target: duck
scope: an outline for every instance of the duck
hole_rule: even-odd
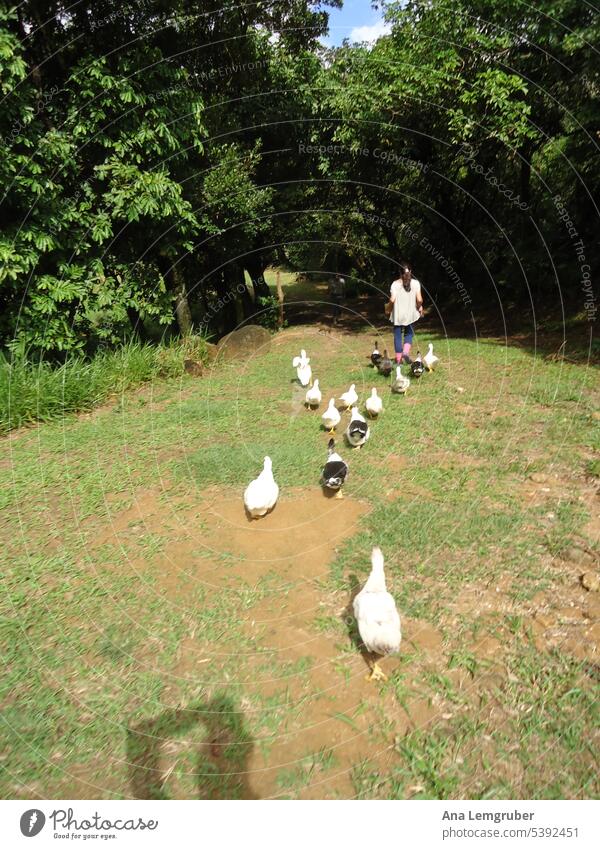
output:
[[[322,399],[322,395],[321,391],[319,387],[319,380],[315,378],[313,385],[307,390],[305,398],[305,402],[308,407],[315,409],[320,405]]]
[[[391,382],[391,389],[393,393],[401,394],[405,394],[410,385],[410,379],[407,377],[402,375],[401,371],[401,367],[398,365],[396,368],[396,375],[395,379]]]
[[[346,480],[348,474],[349,468],[347,464],[335,450],[335,439],[331,438],[328,443],[328,458],[322,472],[322,483],[325,488],[336,492],[336,498],[342,498],[342,488]]]
[[[348,441],[351,446],[360,448],[369,439],[370,433],[370,429],[365,419],[360,413],[357,407],[353,407],[350,421],[346,430],[346,436]]]
[[[341,416],[335,405],[335,398],[331,398],[328,406],[325,412],[322,416],[322,419],[324,426],[330,434],[333,434],[335,429],[340,422]]]
[[[307,355],[305,350],[301,348],[300,356],[295,356],[292,361],[292,367],[296,368],[310,364],[310,359]]]
[[[376,388],[373,386],[370,396],[366,400],[365,404],[367,411],[372,418],[376,418],[383,410],[383,404],[382,399],[378,396]]]
[[[371,354],[370,358],[372,363],[374,367],[377,367],[382,358],[382,356],[378,349],[378,339],[375,340],[375,345],[374,349]]]
[[[310,357],[308,357],[305,350],[301,348],[300,356],[295,356],[292,361],[292,365],[296,370],[298,380],[302,386],[307,386],[311,383],[312,373],[310,365]]]
[[[425,367],[428,371],[432,371],[434,366],[440,360],[437,356],[433,354],[433,347],[432,343],[429,343],[428,350],[423,359],[423,363]]]
[[[388,356],[387,349],[384,349],[384,353],[382,358],[377,366],[379,372],[386,377],[390,375],[392,371],[393,366],[392,362]]]
[[[415,359],[411,365],[411,373],[414,378],[419,378],[423,373],[425,369],[422,361],[420,352],[418,351]]]
[[[346,410],[350,410],[358,401],[358,395],[356,392],[355,384],[351,384],[348,391],[344,393],[340,396],[340,400],[345,406]]]
[[[266,456],[264,459],[263,469],[256,479],[251,482],[245,490],[243,498],[245,507],[248,513],[251,518],[257,518],[266,515],[269,511],[273,509],[277,501],[279,493],[279,488],[274,479],[272,468],[272,462],[270,457]]]
[[[305,387],[310,385],[312,377],[312,372],[310,364],[306,363],[297,367],[297,376],[299,381],[301,385]]]
[[[386,588],[383,554],[380,547],[374,546],[371,555],[371,573],[363,588],[354,598],[353,609],[361,639],[365,647],[372,656],[370,665],[371,673],[367,680],[388,680],[380,666],[376,656],[383,657],[399,652],[401,641],[401,620],[394,599]]]

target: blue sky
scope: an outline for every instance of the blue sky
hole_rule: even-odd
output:
[[[383,14],[380,8],[377,12],[372,8],[370,0],[344,0],[343,8],[339,10],[326,7],[329,14],[329,36],[321,40],[329,46],[336,46],[342,43],[345,37],[352,41],[373,40],[386,31],[383,22]]]

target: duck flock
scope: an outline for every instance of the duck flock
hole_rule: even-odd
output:
[[[386,590],[383,555],[379,547],[373,547],[371,557],[371,573],[363,588],[355,597],[353,607],[361,639],[370,655],[371,673],[368,680],[385,680],[385,675],[374,658],[399,652],[401,637],[400,618],[393,598]],[[342,421],[342,412],[351,412],[344,434],[349,447],[360,449],[370,438],[370,425],[359,409],[359,397],[354,383],[337,399],[331,398],[322,417],[323,428],[329,432],[328,455],[320,478],[325,492],[333,493],[336,498],[342,498],[342,489],[348,477],[349,466],[335,449],[334,433]],[[429,344],[427,353],[422,357],[419,351],[410,366],[410,376],[403,375],[399,363],[395,368],[385,349],[381,355],[377,340],[370,357],[373,368],[384,377],[391,378],[390,387],[392,393],[405,395],[411,385],[410,377],[417,380],[425,372],[432,372],[439,359],[433,352],[433,345]],[[244,493],[244,504],[249,518],[256,519],[264,516],[275,507],[279,494],[279,487],[274,478],[271,458],[267,456],[264,460],[263,470],[247,487]],[[307,388],[305,402],[307,408],[317,410],[323,401],[318,379],[313,380],[310,359],[304,349],[292,361],[299,383]],[[383,401],[374,386],[365,401],[365,411],[370,420],[376,419],[383,411]]]

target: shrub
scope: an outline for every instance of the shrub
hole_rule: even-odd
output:
[[[17,427],[36,421],[47,421],[71,413],[91,409],[104,401],[109,397],[159,377],[174,378],[184,374],[184,359],[194,359],[204,362],[207,358],[207,345],[203,337],[193,336],[183,341],[179,340],[157,347],[132,342],[116,350],[99,351],[91,360],[78,356],[71,357],[58,367],[42,360],[33,363],[25,353],[15,354],[10,361],[0,352],[0,433],[5,433]]]
[[[257,323],[269,330],[275,330],[279,329],[279,322],[280,308],[278,299],[272,295],[268,297],[259,297],[257,300],[257,305],[260,311],[254,317]]]

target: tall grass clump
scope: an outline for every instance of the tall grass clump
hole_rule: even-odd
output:
[[[162,346],[143,345],[134,341],[116,350],[99,351],[92,359],[72,356],[59,366],[42,360],[35,362],[23,354],[8,358],[0,352],[0,435],[30,422],[47,421],[74,412],[89,410],[101,403],[109,397],[159,377],[178,377],[184,373],[184,361],[191,357],[202,361],[206,360],[207,350],[206,341],[197,336],[183,342],[174,341]]]

